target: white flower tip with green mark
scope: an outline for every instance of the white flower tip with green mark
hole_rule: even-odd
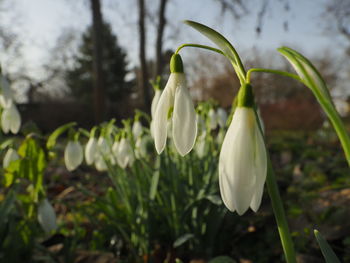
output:
[[[221,149],[219,161],[219,176],[220,192],[224,203],[231,212],[236,211],[240,215],[245,213],[249,207],[256,212],[260,205],[267,172],[267,162],[266,151],[264,141],[260,131],[258,125],[253,108],[247,107],[238,107],[235,112],[231,123],[226,135]]]

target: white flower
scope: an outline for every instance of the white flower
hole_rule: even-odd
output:
[[[199,158],[203,158],[205,155],[207,146],[206,143],[206,132],[204,131],[199,137],[198,135],[197,141],[195,146],[195,150]]]
[[[223,128],[225,127],[227,120],[227,114],[225,110],[221,108],[218,108],[216,114],[218,118],[217,121],[220,127]]]
[[[56,219],[56,215],[54,210],[52,206],[49,201],[45,198],[39,203],[38,210],[38,221],[46,233],[51,233],[51,232],[56,230],[57,228]]]
[[[21,118],[16,106],[12,103],[10,106],[10,107],[4,109],[1,117],[1,121],[2,129],[4,133],[8,133],[10,130],[13,134],[17,134],[20,128],[21,122]]]
[[[135,121],[133,124],[132,128],[132,132],[135,139],[139,137],[142,134],[143,130],[142,124],[138,121]]]
[[[12,91],[8,82],[6,78],[0,74],[0,92],[1,90],[0,97],[0,105],[4,108],[8,108],[12,105],[13,101],[12,102],[13,95]]]
[[[219,163],[219,176],[220,190],[223,201],[227,208],[231,211],[236,211],[241,216],[249,207],[256,212],[260,206],[267,170],[267,162],[266,151],[264,141],[258,126],[254,111],[251,107],[237,107],[234,113],[233,118],[224,140],[220,154]]]
[[[197,131],[197,126],[196,115],[186,82],[185,76],[182,70],[182,63],[179,55],[173,55],[172,60],[180,59],[176,62],[181,63],[181,67],[176,68],[178,65],[173,66],[171,72],[169,79],[163,92],[159,100],[154,117],[153,130],[155,142],[155,146],[159,155],[164,150],[167,138],[167,121],[169,116],[169,112],[173,107],[172,118],[172,137],[175,146],[180,155],[185,156],[193,147],[195,142]]]
[[[97,141],[94,137],[90,137],[86,145],[85,150],[85,159],[87,164],[89,165],[93,164],[96,158],[97,154],[96,155],[97,149]]]
[[[14,149],[10,148],[6,153],[3,160],[3,168],[5,168],[5,169],[9,166],[12,161],[15,161],[19,159],[19,155],[17,153]]]
[[[155,94],[152,101],[151,106],[151,114],[152,118],[154,118],[156,110],[156,108],[158,104],[162,91],[158,89],[156,89],[155,92]]]
[[[147,135],[137,138],[135,145],[135,157],[139,159],[143,158],[147,158],[148,154],[147,147],[151,141],[151,137],[148,135]]]
[[[209,128],[212,130],[216,129],[217,125],[217,117],[215,112],[213,108],[211,108],[208,113]]]
[[[67,170],[72,171],[76,169],[83,161],[83,151],[82,147],[78,141],[69,141],[65,149],[64,155],[65,163]]]
[[[126,168],[128,165],[131,166],[135,160],[134,153],[129,141],[125,138],[122,138],[120,142],[119,142],[117,154],[117,161],[120,167],[121,166],[122,168]]]
[[[100,136],[98,140],[98,148],[99,152],[103,155],[107,155],[110,154],[110,148],[108,143],[106,139],[102,136]]]
[[[95,166],[96,170],[100,171],[101,172],[106,171],[108,168],[104,158],[101,154],[98,154],[95,159]]]

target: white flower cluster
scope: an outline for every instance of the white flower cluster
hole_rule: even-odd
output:
[[[4,133],[6,133],[6,134],[10,132],[14,134],[17,134],[20,128],[21,124],[21,118],[18,110],[14,102],[13,97],[13,92],[10,87],[9,83],[5,77],[1,74],[0,75],[0,105],[3,109],[1,117],[1,127]]]

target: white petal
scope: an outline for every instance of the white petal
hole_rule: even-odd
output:
[[[85,159],[87,164],[90,165],[94,163],[96,155],[97,147],[97,142],[95,138],[93,137],[91,137],[86,145],[85,150]]]
[[[194,145],[197,133],[197,125],[196,114],[193,103],[188,90],[183,81],[176,89],[174,106],[173,117],[173,138],[175,146],[179,154],[183,156],[190,152]]]
[[[128,140],[124,138],[120,141],[118,149],[118,155],[117,159],[118,163],[122,168],[126,168],[129,164],[130,167],[133,163],[135,159],[133,151],[131,146]]]
[[[160,89],[159,91],[158,88],[155,92],[154,98],[153,98],[151,106],[151,114],[152,118],[154,118],[157,106],[162,93]]]
[[[167,122],[169,109],[174,105],[174,91],[177,80],[176,74],[171,74],[164,90],[162,93],[156,108],[153,121],[152,120],[154,138],[155,142],[155,147],[159,155],[164,149],[166,144],[167,134]]]
[[[219,165],[219,175],[220,191],[224,202],[228,209],[232,211],[236,210],[241,215],[249,208],[254,190],[255,182],[256,178],[254,172],[254,166],[253,162],[254,158],[254,135],[255,117],[252,109],[244,108],[237,108],[235,112],[230,126],[224,140],[220,154]]]
[[[213,108],[211,108],[208,113],[209,124],[209,128],[212,130],[216,129],[217,125],[217,116]]]
[[[100,154],[96,156],[95,163],[95,167],[98,171],[103,172],[101,171],[106,171],[108,168],[106,163],[102,155]]]
[[[69,141],[65,149],[64,157],[67,170],[72,171],[74,170],[82,163],[83,159],[83,151],[82,147],[78,141]]]
[[[135,139],[139,137],[142,133],[143,129],[142,125],[139,121],[135,121],[132,128],[132,132]]]
[[[19,155],[17,153],[14,149],[10,148],[6,153],[3,160],[3,168],[7,168],[13,160],[14,161],[15,161],[19,159]]]
[[[38,220],[41,226],[42,226],[46,233],[49,233],[57,229],[56,219],[56,215],[54,210],[52,206],[47,199],[43,199],[39,204],[38,209]]]
[[[21,123],[21,118],[16,106],[13,103],[9,108],[5,108],[2,114],[1,119],[2,131],[3,129],[4,133],[8,133],[10,131],[15,134],[18,133]]]
[[[253,211],[256,212],[260,206],[262,198],[267,172],[267,162],[266,149],[263,137],[262,137],[261,133],[258,128],[256,129],[255,130],[255,157],[254,162],[256,181],[255,189],[250,206]]]

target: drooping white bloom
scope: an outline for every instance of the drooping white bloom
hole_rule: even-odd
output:
[[[151,142],[151,137],[148,135],[144,135],[144,136],[137,138],[135,145],[135,156],[137,159],[146,158],[147,158],[148,155],[148,151],[147,150],[148,146]]]
[[[83,149],[79,141],[69,141],[65,149],[64,155],[65,163],[67,170],[72,171],[76,169],[83,161]]]
[[[173,55],[172,60],[174,60],[181,64],[178,68],[175,64],[175,69],[172,69],[170,76],[165,88],[162,93],[157,106],[153,121],[153,128],[155,144],[156,149],[159,155],[164,150],[167,138],[167,121],[169,116],[169,112],[173,107],[172,118],[172,137],[175,147],[181,156],[185,156],[193,147],[195,142],[197,131],[197,126],[196,115],[191,97],[188,88],[187,88],[185,76],[182,69],[182,63],[179,55]]]
[[[98,154],[95,159],[95,166],[96,170],[100,171],[101,172],[106,171],[108,168],[105,160],[103,156],[104,155]]]
[[[206,133],[204,130],[200,136],[198,136],[197,141],[195,146],[195,150],[199,158],[203,158],[205,156],[206,150]]]
[[[4,76],[0,74],[0,105],[4,108],[9,108],[13,102],[13,94],[9,84],[7,80]]]
[[[217,121],[219,125],[221,128],[225,127],[227,119],[227,115],[226,111],[222,108],[219,107],[217,110],[216,114],[217,116]]]
[[[96,158],[97,154],[96,155],[97,149],[97,139],[96,141],[95,137],[90,137],[86,145],[85,150],[85,159],[87,164],[89,165],[93,164]]]
[[[3,168],[7,169],[6,168],[10,165],[10,163],[19,159],[19,155],[17,153],[14,149],[10,148],[6,153],[3,160]]]
[[[45,198],[39,203],[38,210],[38,221],[46,233],[51,233],[51,232],[56,230],[57,228],[56,219],[56,215],[54,210],[52,206],[49,201]]]
[[[14,105],[16,104],[11,103],[11,104],[8,108],[4,108],[4,110],[1,117],[1,123],[2,129],[4,133],[8,133],[10,130],[13,134],[17,134],[20,128],[21,122],[21,118],[16,106]]]
[[[151,106],[151,114],[152,118],[154,118],[156,110],[156,108],[158,104],[159,100],[161,96],[162,91],[158,89],[156,89],[155,92],[155,94],[152,101]]]
[[[249,107],[237,107],[234,113],[233,118],[224,140],[220,154],[219,163],[219,176],[220,190],[223,201],[227,208],[231,211],[236,211],[241,216],[250,206],[253,211],[257,211],[261,202],[267,170],[267,162],[266,151],[264,141],[258,126],[257,120],[253,109]]]
[[[142,124],[138,121],[135,121],[133,124],[132,128],[132,132],[135,139],[139,137],[142,134],[143,130]]]
[[[125,168],[128,166],[132,166],[132,165],[135,160],[134,153],[129,141],[125,138],[122,138],[120,142],[119,143],[117,154],[117,161],[120,167]]]
[[[209,128],[212,130],[216,129],[218,123],[217,122],[217,116],[214,109],[212,108],[211,108],[208,113]]]

